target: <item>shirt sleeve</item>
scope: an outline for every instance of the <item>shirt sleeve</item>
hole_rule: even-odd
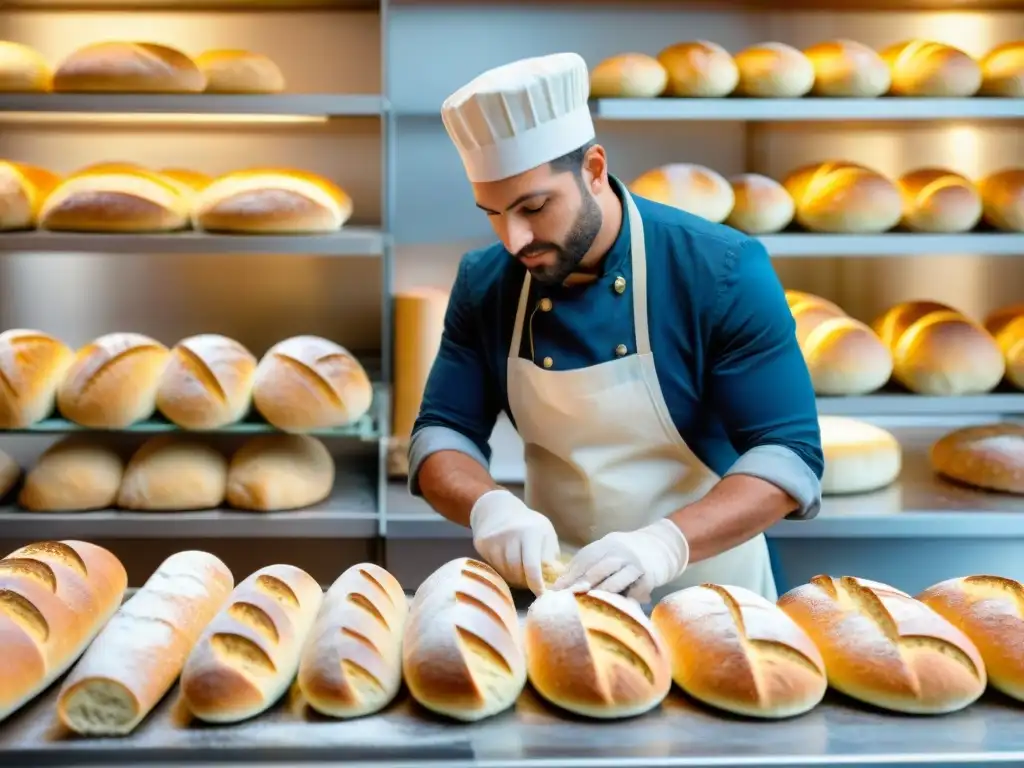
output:
[[[811,380],[795,335],[795,324],[767,251],[758,240],[750,240],[729,254],[717,291],[711,340],[710,392],[733,446],[741,456],[726,474],[749,474],[778,486],[799,503],[799,509],[787,516],[791,519],[810,519],[817,515],[821,504],[821,478],[824,466],[816,402]]]
[[[426,383],[419,414],[413,428],[409,449],[409,488],[413,495],[421,495],[417,474],[425,459],[434,453],[445,450],[461,451],[488,468],[491,453],[489,442],[500,409],[499,392],[493,371],[487,363],[479,331],[480,322],[472,302],[465,260],[460,265],[447,307],[440,346]]]

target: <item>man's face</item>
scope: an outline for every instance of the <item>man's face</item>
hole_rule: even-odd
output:
[[[535,280],[547,284],[560,284],[571,274],[589,250],[601,228],[602,216],[600,207],[588,188],[585,169],[582,176],[569,171],[552,172],[550,165],[545,165],[511,178],[495,182],[473,184],[477,205],[487,214],[496,233],[507,250],[527,268]]]

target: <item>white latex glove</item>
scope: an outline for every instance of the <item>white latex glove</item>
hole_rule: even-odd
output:
[[[551,522],[541,514],[531,509],[510,491],[495,490],[486,493],[477,500],[471,512],[470,519],[474,545],[478,553],[507,581],[514,586],[526,585],[535,595],[541,595],[545,589],[541,564],[557,562],[560,550],[557,535]]]
[[[596,589],[623,594],[643,604],[649,602],[653,590],[679,578],[688,566],[689,545],[681,530],[670,520],[664,519],[637,531],[612,533],[581,549],[571,561],[566,571],[553,585],[553,589],[570,589],[576,593]]]

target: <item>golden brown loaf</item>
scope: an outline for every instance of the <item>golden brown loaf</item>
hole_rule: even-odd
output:
[[[668,74],[664,67],[656,58],[640,53],[624,53],[601,61],[590,73],[590,98],[653,98],[661,95],[668,84]]]
[[[118,42],[92,43],[75,51],[62,61],[54,73],[53,88],[59,92],[187,93],[201,93],[206,85],[205,78],[193,60],[183,53],[169,46],[144,42]]]
[[[699,165],[679,163],[667,165],[647,171],[634,180],[629,186],[631,192],[637,195],[659,203],[681,209],[715,223],[723,223],[733,210],[735,199],[731,185],[717,172]]]
[[[849,317],[843,310],[833,303],[809,294],[789,296],[798,292],[787,292],[787,299],[791,313],[794,319],[797,340],[802,347],[808,336],[824,321],[836,318],[844,318]]]
[[[810,301],[825,305],[833,310],[835,316],[844,316],[847,314],[838,305],[817,295],[802,291],[786,289],[785,296],[787,303],[791,309],[798,304]]]
[[[982,84],[982,73],[978,62],[962,50],[943,43],[921,40],[913,40],[892,45],[881,52],[881,56],[889,67],[892,81],[890,91],[892,96],[913,97],[968,97],[976,94]]]
[[[1024,232],[1024,168],[1011,168],[988,175],[977,183],[983,202],[985,220],[994,227],[1003,231]]]
[[[232,457],[228,472],[226,494],[227,501],[232,507],[254,511],[275,511],[301,508],[321,502],[330,495],[334,483],[335,467],[332,457],[322,442],[307,435],[285,435],[277,434],[254,437],[245,443]]]
[[[14,487],[21,476],[21,468],[16,461],[5,452],[0,451],[0,499],[3,499]]]
[[[1012,579],[991,575],[974,575],[944,581],[930,587],[916,597],[945,618],[972,640],[982,657],[990,685],[1018,701],[1024,701],[1024,655],[1021,651],[1021,643],[1024,638],[1024,584]]]
[[[657,58],[668,74],[668,82],[663,95],[677,97],[706,97],[715,98],[729,96],[739,83],[739,71],[735,61],[725,48],[713,42],[699,40],[688,42],[681,42],[667,47],[658,54]]]
[[[298,675],[298,683],[305,700],[317,711],[326,716],[344,718],[364,716],[381,710],[394,699],[401,685],[401,643],[408,612],[408,603],[402,587],[389,572],[372,563],[362,563],[347,569],[329,588],[313,629],[303,650]]]
[[[19,506],[37,512],[86,511],[108,508],[114,506],[124,473],[124,461],[116,451],[90,435],[69,435],[46,450],[27,474],[18,499]]]
[[[50,65],[44,57],[31,47],[13,42],[0,40],[0,93],[12,93],[47,92],[51,90],[53,73]]]
[[[476,721],[502,712],[514,703],[525,686],[527,674],[519,622],[509,587],[492,568],[475,559],[461,558],[445,564],[422,583],[413,600],[403,636],[403,671],[405,681],[413,698],[428,710],[457,720]]]
[[[187,436],[173,435],[161,435],[146,441],[134,454],[128,462],[117,499],[117,505],[124,509],[158,511],[179,511],[213,509],[221,506],[225,499],[228,473],[228,460],[220,451],[201,441]]]
[[[829,310],[817,305],[798,304],[792,310],[795,318],[803,316],[806,311],[821,318],[816,324],[797,320],[798,338],[804,358],[810,373],[815,392],[820,395],[862,395],[876,391],[888,382],[894,370],[893,355],[870,327],[849,316],[831,317],[825,316]]]
[[[846,39],[836,39],[817,44],[804,50],[804,54],[811,62],[815,72],[814,83],[811,94],[822,97],[839,97],[872,98],[881,96],[888,92],[891,84],[891,76],[887,64],[875,50],[861,43]]]
[[[659,705],[669,692],[672,680],[672,669],[669,649],[635,601],[619,595],[596,590],[583,594],[562,590],[545,592],[530,607],[525,624],[525,646],[529,679],[534,689],[549,702],[573,713],[601,719],[631,717],[648,711]]]
[[[798,98],[808,93],[814,85],[815,71],[810,60],[800,50],[779,42],[764,42],[747,48],[735,55],[734,59],[739,71],[739,81],[735,91],[736,96],[779,98]]]
[[[161,343],[141,334],[131,333],[112,333],[98,338],[78,351],[75,358],[57,392],[57,406],[64,417],[83,426],[100,429],[120,429],[151,417],[156,410],[156,396],[161,376],[169,358],[169,350]]]
[[[1015,41],[1000,45],[991,50],[980,62],[983,78],[979,94],[986,96],[1020,98],[1024,97],[1024,41]]]
[[[821,480],[822,493],[828,495],[866,493],[884,488],[896,480],[902,468],[902,451],[900,445],[892,433],[866,422],[837,416],[819,416],[819,423],[824,460],[824,473]]]
[[[825,665],[820,653],[805,632],[774,604],[757,594],[739,587],[704,584],[670,594],[661,600],[652,613],[653,624],[668,646],[672,660],[672,674],[676,684],[688,694],[708,705],[736,714],[764,718],[784,718],[806,713],[821,701],[827,689]]]
[[[60,182],[60,178],[55,174],[45,169],[31,165],[8,161],[0,161],[0,232],[30,229],[38,224],[39,216],[46,198]]]
[[[159,383],[156,401],[157,408],[168,420],[185,429],[196,430],[214,429],[238,422],[246,416],[251,406],[257,359],[249,350],[235,340],[217,334],[203,334],[184,339],[173,348]]]
[[[734,193],[734,205],[725,223],[743,232],[754,235],[776,233],[787,227],[792,221],[795,210],[794,203],[791,196],[779,182],[760,174],[741,174],[728,179]]]
[[[899,191],[893,183],[880,174],[864,166],[846,162],[827,162],[801,166],[786,177],[783,184],[793,198],[796,208],[795,220],[803,227],[814,232],[864,234],[885,232],[897,225],[902,215],[902,201]]]
[[[897,180],[897,185],[903,197],[904,204],[902,225],[911,230],[922,232],[947,233],[967,232],[977,226],[982,214],[982,202],[978,190],[971,181],[959,174],[944,169],[924,168],[905,174]]]
[[[243,50],[226,49],[207,51],[196,58],[195,62],[206,79],[206,93],[243,94],[271,94],[284,92],[286,84],[284,76],[277,64],[265,55]]]
[[[1019,389],[1024,389],[1024,305],[1013,305],[998,310],[986,319],[985,326],[993,335],[1003,354],[1006,366],[1005,377],[1011,384]]]
[[[213,723],[235,723],[258,715],[275,704],[286,692],[297,673],[301,651],[315,620],[323,599],[322,589],[313,578],[303,571],[290,565],[271,565],[256,571],[235,588],[226,604],[206,627],[189,654],[181,675],[181,693],[190,712],[201,720]]]
[[[1007,493],[1024,494],[1024,426],[1012,423],[1004,423],[968,427],[955,430],[945,435],[933,444],[930,451],[930,461],[934,470],[940,474],[955,481],[981,489]]]
[[[0,389],[0,429],[11,429],[27,427],[48,417],[53,413],[57,389],[74,359],[74,352],[61,341],[40,331],[15,329],[0,333],[0,378],[5,383]]]
[[[998,308],[990,313],[984,320],[983,324],[986,330],[995,337],[998,337],[1005,328],[1019,317],[1024,316],[1024,303],[1015,303]]]
[[[202,190],[212,182],[213,178],[206,174],[191,169],[175,168],[165,168],[158,171],[162,176],[184,187],[187,192],[195,193]]]
[[[777,604],[811,637],[825,661],[830,686],[848,696],[883,709],[912,714],[941,714],[960,710],[978,699],[986,688],[986,672],[982,658],[969,638],[930,608],[906,594],[884,584],[846,576],[838,578],[821,575],[783,595]]]
[[[171,555],[120,609],[98,635],[61,687],[57,707],[58,716],[65,726],[78,734],[90,736],[118,736],[130,734],[165,695],[177,679],[188,655],[204,628],[228,598],[233,586],[233,576],[225,564],[213,555],[200,551],[185,551]]]
[[[891,349],[895,349],[900,339],[907,329],[916,322],[930,314],[937,312],[957,312],[952,307],[943,303],[927,300],[912,300],[895,305],[873,321],[871,327],[886,345]]]
[[[41,692],[71,667],[119,607],[127,586],[127,574],[119,560],[106,549],[81,541],[49,541],[31,544],[16,550],[0,561],[0,658],[0,722]]]
[[[280,169],[254,169],[231,173],[216,179],[199,194],[195,201],[192,217],[194,228],[213,232],[279,234],[312,234],[338,231],[352,215],[353,203],[347,193],[325,178],[298,170]]]

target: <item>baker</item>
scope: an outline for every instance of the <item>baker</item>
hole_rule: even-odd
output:
[[[460,264],[446,312],[440,348],[429,376],[410,444],[410,486],[448,520],[471,528],[476,551],[512,584],[543,592],[543,570],[574,554],[553,588],[604,589],[645,601],[693,584],[711,582],[742,586],[773,600],[777,595],[764,531],[782,518],[807,519],[818,513],[823,462],[814,391],[795,336],[795,325],[767,252],[758,240],[671,207],[636,197],[610,172],[608,153],[597,143],[588,104],[589,73],[580,55],[563,53],[513,62],[484,73],[448,97],[441,108],[444,124],[461,157],[478,207],[490,222],[500,242],[466,254]],[[507,411],[525,445],[525,501],[497,485],[488,472],[490,435],[500,411]]]

